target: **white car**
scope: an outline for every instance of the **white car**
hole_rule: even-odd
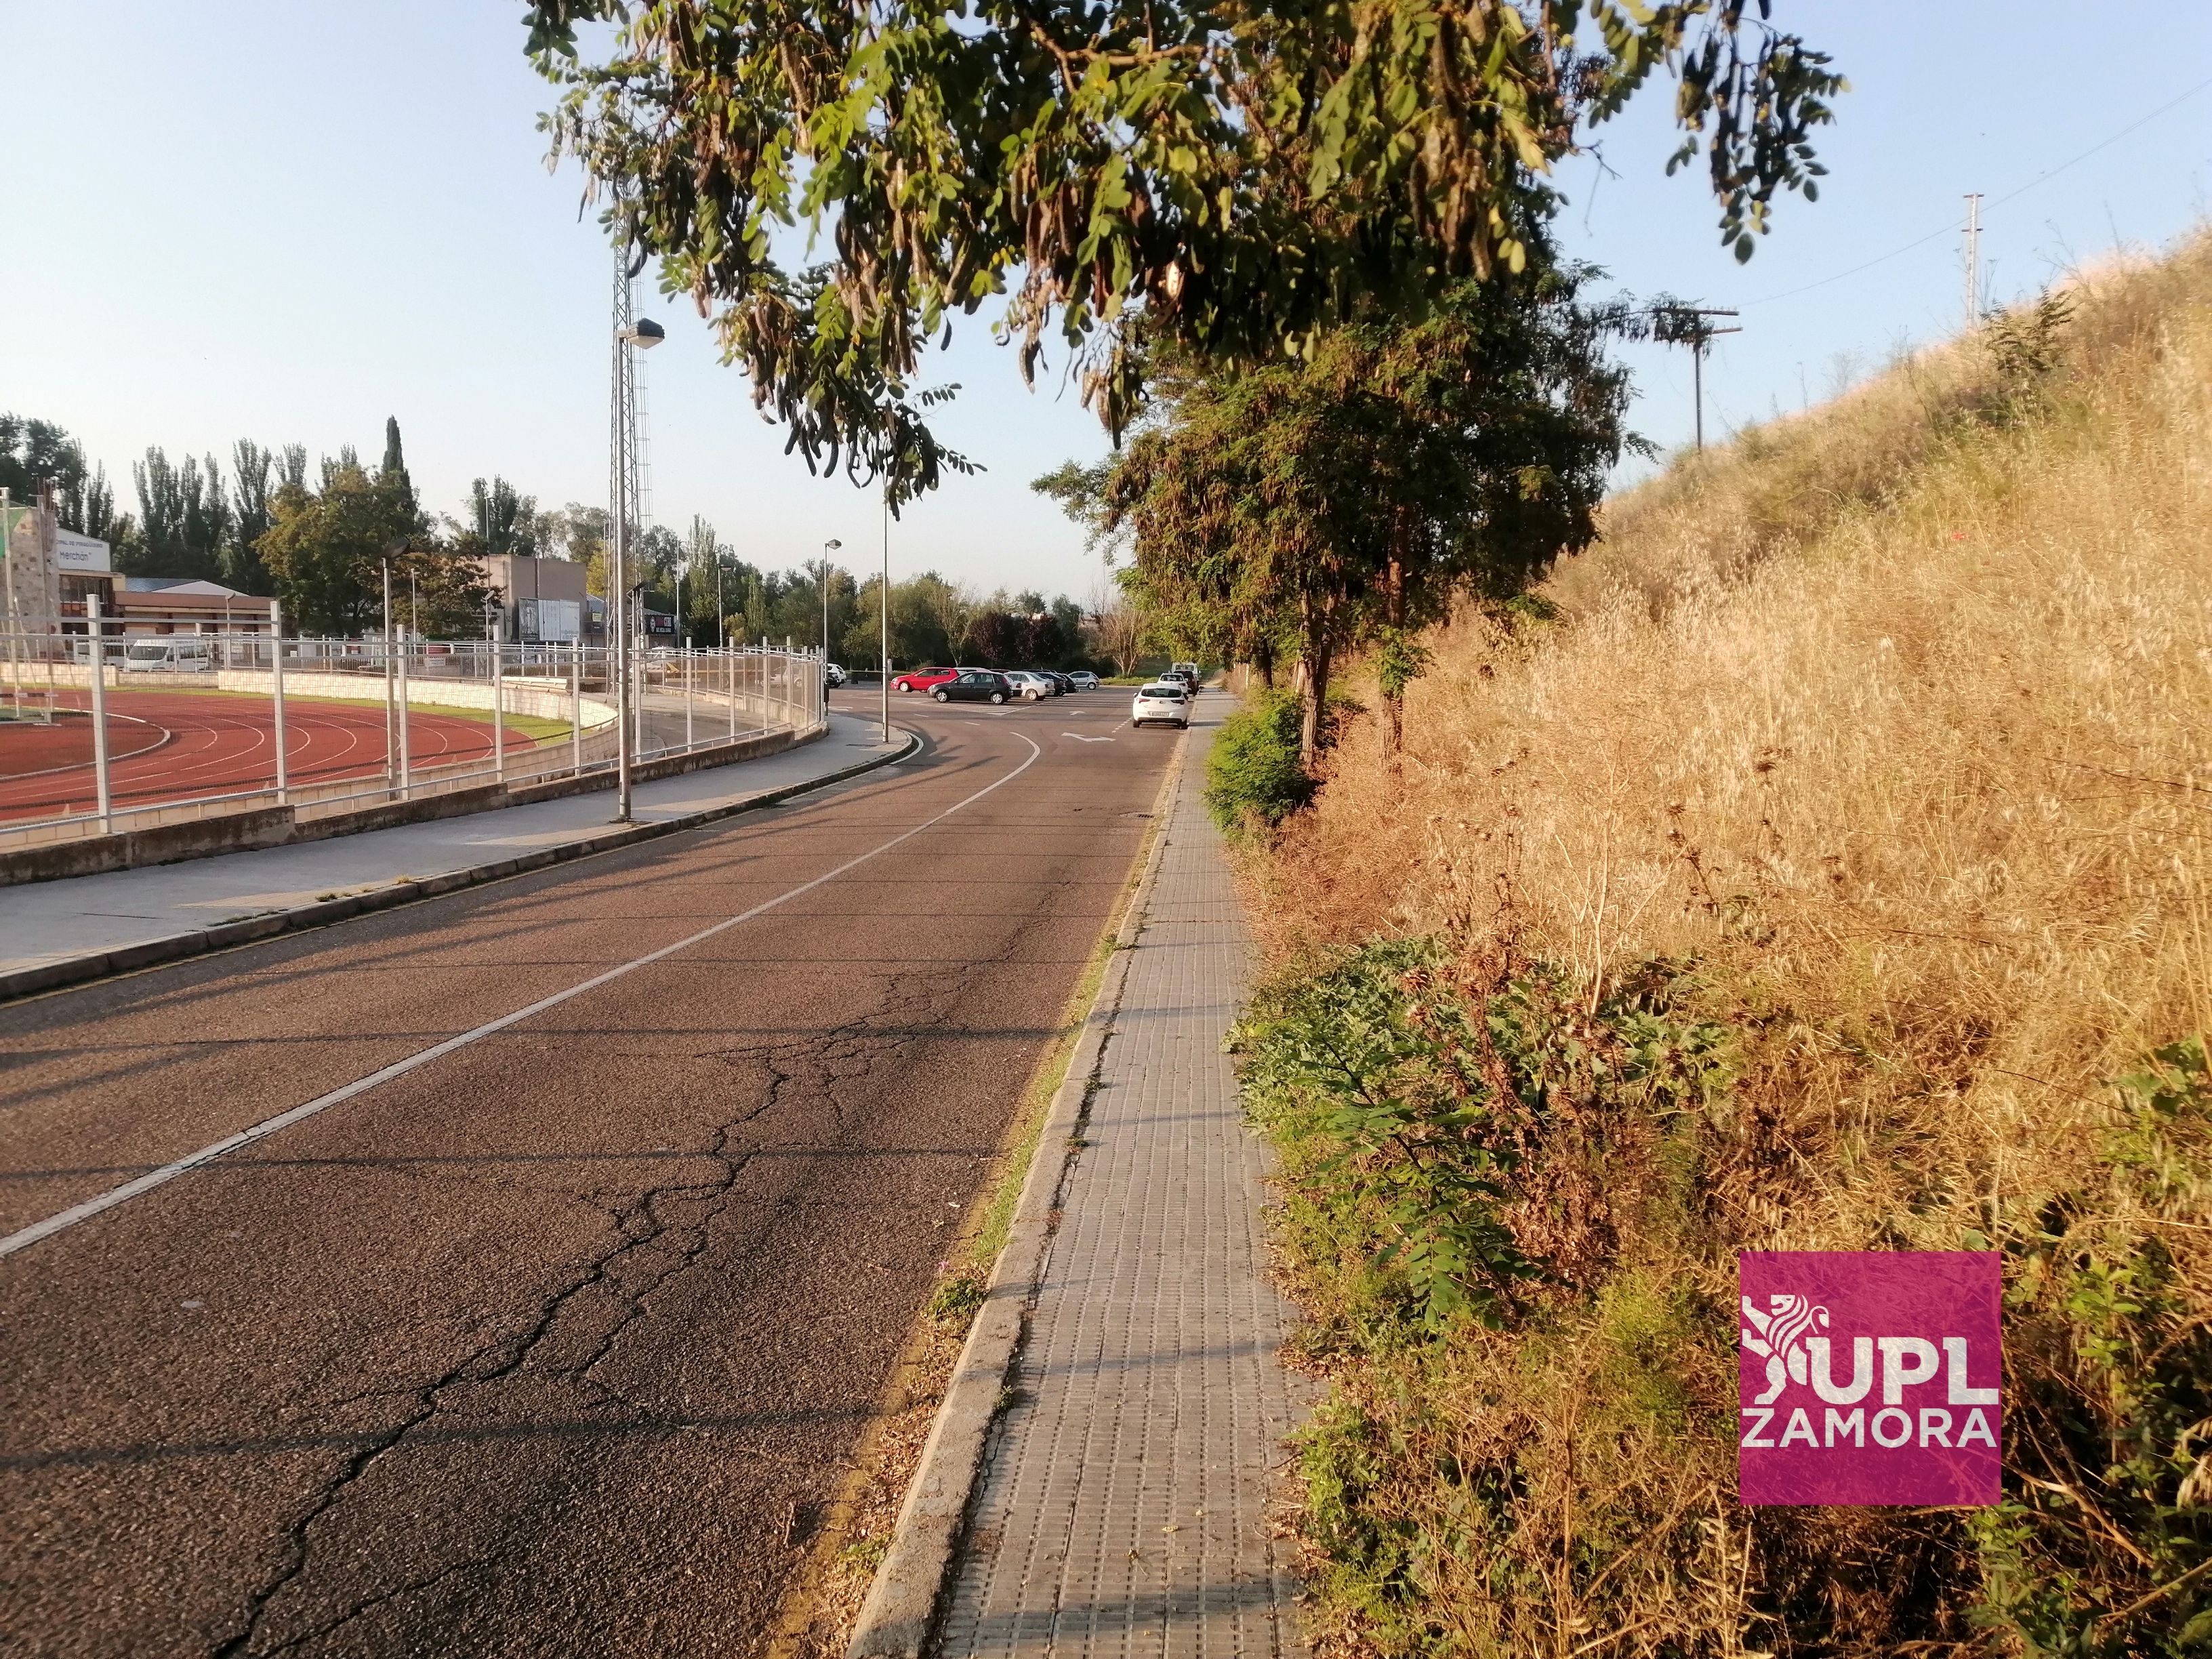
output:
[[[129,645],[121,667],[125,672],[204,672],[214,671],[215,664],[204,642],[187,640],[132,641]]]
[[[1004,671],[1006,678],[1013,683],[1024,702],[1041,701],[1054,695],[1054,687],[1043,676],[1031,671]]]
[[[1186,729],[1189,723],[1190,693],[1180,684],[1161,681],[1143,687],[1133,699],[1130,720],[1133,729],[1153,723],[1170,724]]]

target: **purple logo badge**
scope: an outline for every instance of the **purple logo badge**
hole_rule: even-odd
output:
[[[1994,1504],[2000,1498],[2000,1258],[1996,1253],[1744,1253],[1740,1254],[1740,1499],[1747,1504],[1932,1505]]]

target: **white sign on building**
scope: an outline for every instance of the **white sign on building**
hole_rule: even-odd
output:
[[[65,529],[57,529],[54,547],[55,563],[61,572],[105,574],[112,572],[111,546],[108,542]]]
[[[524,623],[526,636],[546,642],[572,642],[580,637],[581,624],[581,606],[579,601],[543,598],[522,602],[526,613]],[[535,628],[533,635],[528,611],[535,606]]]

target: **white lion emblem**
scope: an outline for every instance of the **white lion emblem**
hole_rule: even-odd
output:
[[[1805,1385],[1808,1382],[1808,1358],[1802,1340],[1814,1329],[1826,1330],[1831,1322],[1828,1310],[1802,1296],[1777,1295],[1768,1297],[1768,1311],[1761,1313],[1748,1297],[1740,1297],[1744,1327],[1740,1333],[1744,1350],[1766,1358],[1767,1390],[1753,1403],[1767,1406],[1778,1398],[1789,1381]]]

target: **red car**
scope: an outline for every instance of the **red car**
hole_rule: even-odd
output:
[[[956,677],[962,671],[951,667],[924,667],[895,676],[891,682],[893,688],[902,692],[927,692]]]

